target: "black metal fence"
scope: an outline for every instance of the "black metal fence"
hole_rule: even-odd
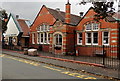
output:
[[[119,66],[119,60],[120,62],[119,57],[119,51],[118,53],[119,49],[118,51],[119,47],[117,46],[91,46],[89,47],[90,51],[88,53],[90,54],[86,55],[84,50],[80,49],[79,52],[79,56],[68,55],[64,55],[51,53],[45,53],[47,52],[40,51],[40,54],[44,56],[50,56],[58,58],[68,59],[73,60],[85,62],[99,64],[104,65],[104,67],[115,69],[117,70]],[[80,47],[82,48],[86,48],[86,52],[87,50],[87,48],[85,47]]]
[[[118,70],[119,68],[120,55],[119,52],[119,46],[115,45],[117,46],[113,45],[115,46],[92,46],[82,47],[78,46],[81,48],[77,51],[79,52],[79,56],[69,55],[57,54],[53,53],[49,53],[41,51],[39,51],[39,55],[40,54],[44,56],[49,56],[53,57],[66,59],[79,61],[98,64],[104,65],[104,67],[110,68]],[[9,49],[10,49],[10,47],[6,48]],[[86,49],[86,51],[84,50],[82,49]]]

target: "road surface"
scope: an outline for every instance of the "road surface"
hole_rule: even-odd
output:
[[[102,79],[97,76],[92,75],[88,75],[90,74],[75,71],[67,70],[67,69],[54,66],[41,63],[37,62],[24,59],[16,57],[14,57],[6,55],[2,54],[4,55],[0,55],[0,58],[2,58],[2,79]]]

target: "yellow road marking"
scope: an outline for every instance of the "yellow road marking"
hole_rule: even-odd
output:
[[[78,73],[74,73],[67,71],[63,71],[65,72],[61,72],[61,73],[71,76],[83,79],[97,79],[94,77],[90,77],[86,75],[82,75]],[[35,62],[26,60],[18,59],[13,57],[7,56],[7,58],[8,58],[19,61],[20,62],[27,63],[25,64],[30,64],[35,66],[39,66],[40,64]],[[51,70],[59,71],[60,73],[61,70],[53,68],[46,66],[42,66],[44,67]],[[0,55],[0,57],[4,57],[6,55]]]
[[[0,57],[4,57],[6,55],[0,55]]]
[[[68,72],[60,72],[64,74],[69,74],[69,70]]]
[[[82,75],[78,73],[73,73],[68,71],[66,72],[62,72],[60,73],[66,74],[70,76],[72,76],[83,79],[97,79],[94,77],[89,77],[86,75]]]
[[[97,79],[93,77],[86,77],[88,78],[83,78],[86,79]]]
[[[86,75],[85,75],[79,75],[75,77],[82,78],[86,77]]]
[[[35,62],[26,60],[20,59],[15,58],[10,56],[5,57],[8,58],[21,62],[32,65],[37,66],[41,65],[40,64]]]
[[[63,72],[61,72],[61,73],[71,76],[83,79],[97,79],[94,77],[90,77],[86,75],[82,75],[78,73],[74,73],[67,71]],[[61,70],[53,68],[46,66],[42,66],[48,69],[57,71],[61,71]]]
[[[57,71],[61,71],[61,70],[53,68],[47,66],[43,66],[43,67],[53,70]]]

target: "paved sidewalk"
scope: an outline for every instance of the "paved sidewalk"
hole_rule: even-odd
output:
[[[88,65],[84,64],[85,63],[81,64],[77,61],[66,59],[57,58],[53,57],[43,56],[34,57],[32,56],[24,55],[23,52],[14,51],[8,50],[3,50],[3,54],[9,54],[15,56],[16,56],[28,59],[37,61],[49,64],[53,64],[54,65],[63,67],[67,68],[71,68],[72,69],[84,71],[95,74],[105,76],[116,78],[118,78],[118,71],[117,70],[109,69],[101,67],[93,66],[92,64]]]

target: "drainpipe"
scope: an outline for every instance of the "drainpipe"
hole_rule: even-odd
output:
[[[118,25],[118,51],[117,49],[118,53],[118,58],[120,61],[120,21],[117,21]]]
[[[76,57],[76,44],[75,46],[76,42],[76,30],[73,31],[74,35],[74,54]]]

